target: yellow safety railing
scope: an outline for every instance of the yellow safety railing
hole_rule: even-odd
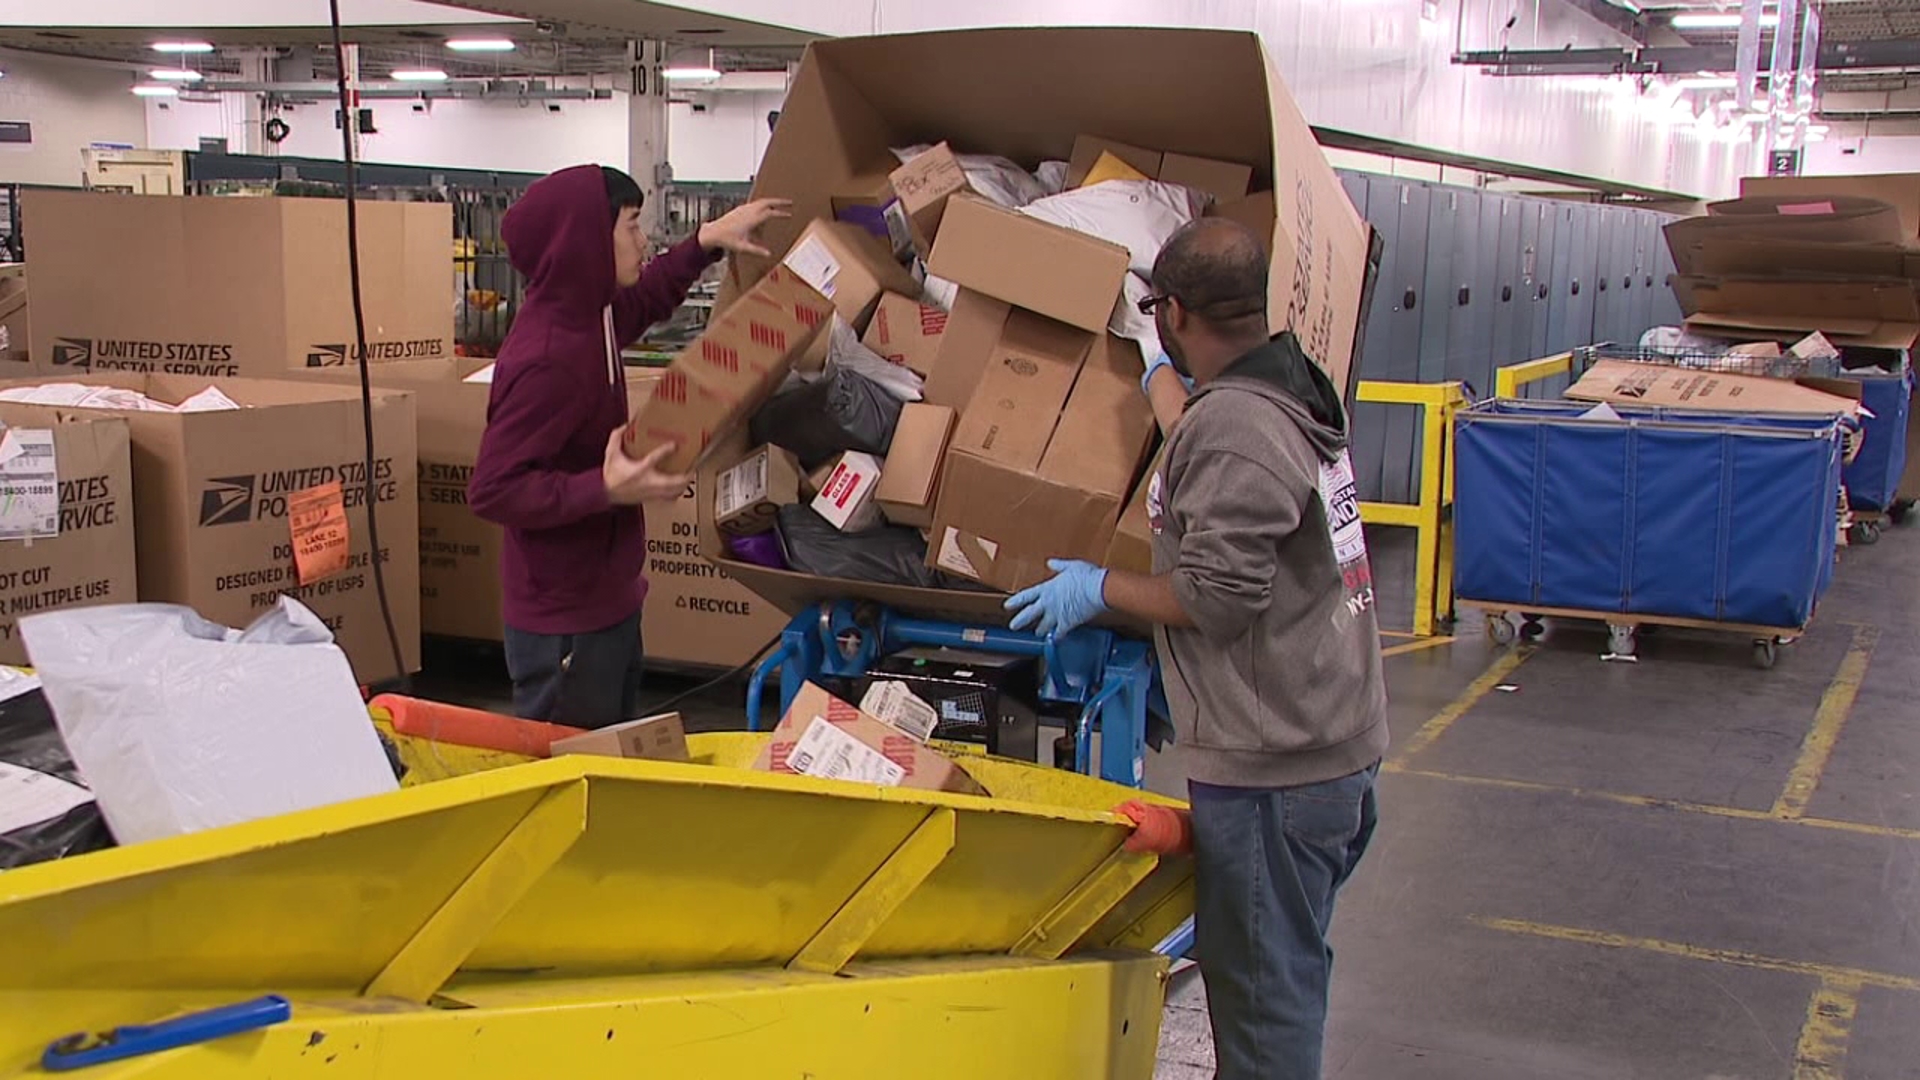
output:
[[[1570,372],[1572,367],[1572,353],[1562,353],[1557,355],[1498,368],[1496,373],[1495,396],[1499,398],[1514,398],[1519,396],[1520,388],[1528,384]]]
[[[1356,401],[1420,407],[1422,414],[1418,501],[1413,503],[1361,502],[1361,519],[1370,524],[1407,527],[1416,529],[1415,599],[1412,630],[1416,636],[1433,636],[1451,625],[1454,613],[1452,578],[1453,546],[1451,511],[1454,494],[1454,414],[1468,404],[1462,382],[1411,383],[1364,380],[1357,386]]]

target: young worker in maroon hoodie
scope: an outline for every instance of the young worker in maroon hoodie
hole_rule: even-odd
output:
[[[786,214],[786,200],[758,200],[736,208],[649,263],[638,216],[644,195],[630,175],[588,164],[564,169],[535,182],[505,216],[502,232],[513,267],[527,279],[526,295],[498,357],[491,388],[487,424],[467,494],[472,512],[505,528],[502,577],[506,656],[518,715],[586,727],[606,726],[632,717],[642,672],[640,612],[644,596],[645,524],[640,504],[678,499],[692,478],[659,471],[658,462],[672,447],[661,445],[635,461],[619,445],[631,408],[618,350],[676,309],[703,270],[725,251],[766,255],[753,238],[760,225]]]

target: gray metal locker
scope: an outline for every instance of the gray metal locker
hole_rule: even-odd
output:
[[[1369,181],[1369,204],[1382,197],[1398,202],[1397,224],[1390,244],[1394,250],[1390,266],[1384,267],[1374,302],[1376,307],[1385,306],[1391,330],[1391,350],[1383,378],[1414,383],[1420,380],[1421,339],[1432,189],[1424,183],[1376,176]],[[1393,502],[1410,501],[1413,495],[1412,460],[1417,422],[1414,410],[1401,405],[1385,409],[1381,499]]]
[[[1444,379],[1464,381],[1483,394],[1492,392],[1482,376],[1493,349],[1492,337],[1494,308],[1499,304],[1494,244],[1483,240],[1487,230],[1484,216],[1492,199],[1476,190],[1460,189],[1451,193],[1454,199],[1454,221],[1456,241],[1453,266],[1456,290],[1451,296],[1437,299],[1450,302]]]
[[[1547,279],[1548,292],[1545,302],[1548,312],[1547,354],[1565,351],[1575,346],[1572,298],[1568,292],[1570,282],[1575,277],[1574,254],[1576,247],[1584,248],[1584,242],[1576,234],[1584,227],[1583,207],[1563,203],[1550,209],[1555,245]]]
[[[1622,232],[1615,207],[1596,206],[1591,209],[1600,224],[1595,249],[1596,256],[1593,287],[1595,291],[1592,341],[1597,343],[1617,340],[1619,324],[1622,320],[1619,301],[1623,294],[1618,288],[1620,236]]]
[[[1567,289],[1572,305],[1570,323],[1574,336],[1568,348],[1591,344],[1597,340],[1600,266],[1604,220],[1595,207],[1587,206],[1579,216],[1575,237],[1576,246],[1570,268],[1573,274]]]
[[[1495,244],[1499,303],[1495,310],[1493,348],[1484,378],[1491,380],[1493,368],[1526,358],[1517,355],[1522,335],[1516,329],[1527,310],[1522,249],[1521,224],[1524,202],[1520,197],[1498,196],[1497,238]]]
[[[1555,224],[1556,205],[1546,200],[1537,200],[1534,209],[1536,213],[1534,251],[1529,263],[1528,298],[1530,335],[1526,350],[1528,359],[1543,357],[1551,352],[1548,342],[1551,329],[1550,297],[1553,266],[1557,243]]]
[[[1669,248],[1665,240],[1664,225],[1676,219],[1667,215],[1658,215],[1657,225],[1659,241],[1655,249],[1655,288],[1652,314],[1654,325],[1679,325],[1683,320],[1683,315],[1669,280],[1677,271]]]
[[[1398,274],[1400,204],[1395,192],[1376,180],[1391,182],[1391,178],[1364,175],[1357,177],[1360,193],[1354,197],[1355,205],[1382,239],[1381,264],[1366,322],[1366,335],[1359,365],[1359,379],[1391,379],[1394,348],[1394,305],[1391,293]],[[1382,462],[1390,410],[1387,406],[1356,401],[1352,408],[1352,462],[1360,499],[1377,501],[1382,498]]]

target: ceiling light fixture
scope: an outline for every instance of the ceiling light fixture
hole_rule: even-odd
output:
[[[397,69],[389,72],[389,78],[394,81],[407,82],[439,82],[448,80],[448,75],[444,70],[436,69]]]
[[[178,92],[176,87],[164,85],[141,84],[132,87],[132,93],[138,96],[147,97],[168,97],[177,96]]]
[[[703,66],[674,65],[670,62],[661,72],[663,78],[671,81],[718,80],[722,74],[717,67],[714,50],[710,49],[707,64]]]
[[[512,52],[516,47],[514,40],[503,38],[476,38],[474,39],[451,39],[445,42],[447,49],[458,52]]]
[[[175,41],[171,42],[156,42],[151,47],[153,51],[171,54],[201,54],[213,52],[215,47],[210,43],[199,41]]]
[[[173,82],[199,82],[203,77],[202,73],[188,69],[153,69],[149,71],[149,76],[154,79]]]
[[[1677,30],[1721,30],[1738,29],[1743,21],[1740,13],[1693,12],[1672,15],[1669,26]],[[1760,15],[1760,26],[1765,27],[1776,27],[1779,22],[1779,13],[1767,12]]]

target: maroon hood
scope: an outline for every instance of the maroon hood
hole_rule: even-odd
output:
[[[579,318],[598,319],[603,308],[613,301],[617,290],[612,237],[614,227],[601,169],[595,164],[562,169],[534,182],[506,214],[501,228],[511,264],[527,281],[525,306],[546,308],[570,321]]]

